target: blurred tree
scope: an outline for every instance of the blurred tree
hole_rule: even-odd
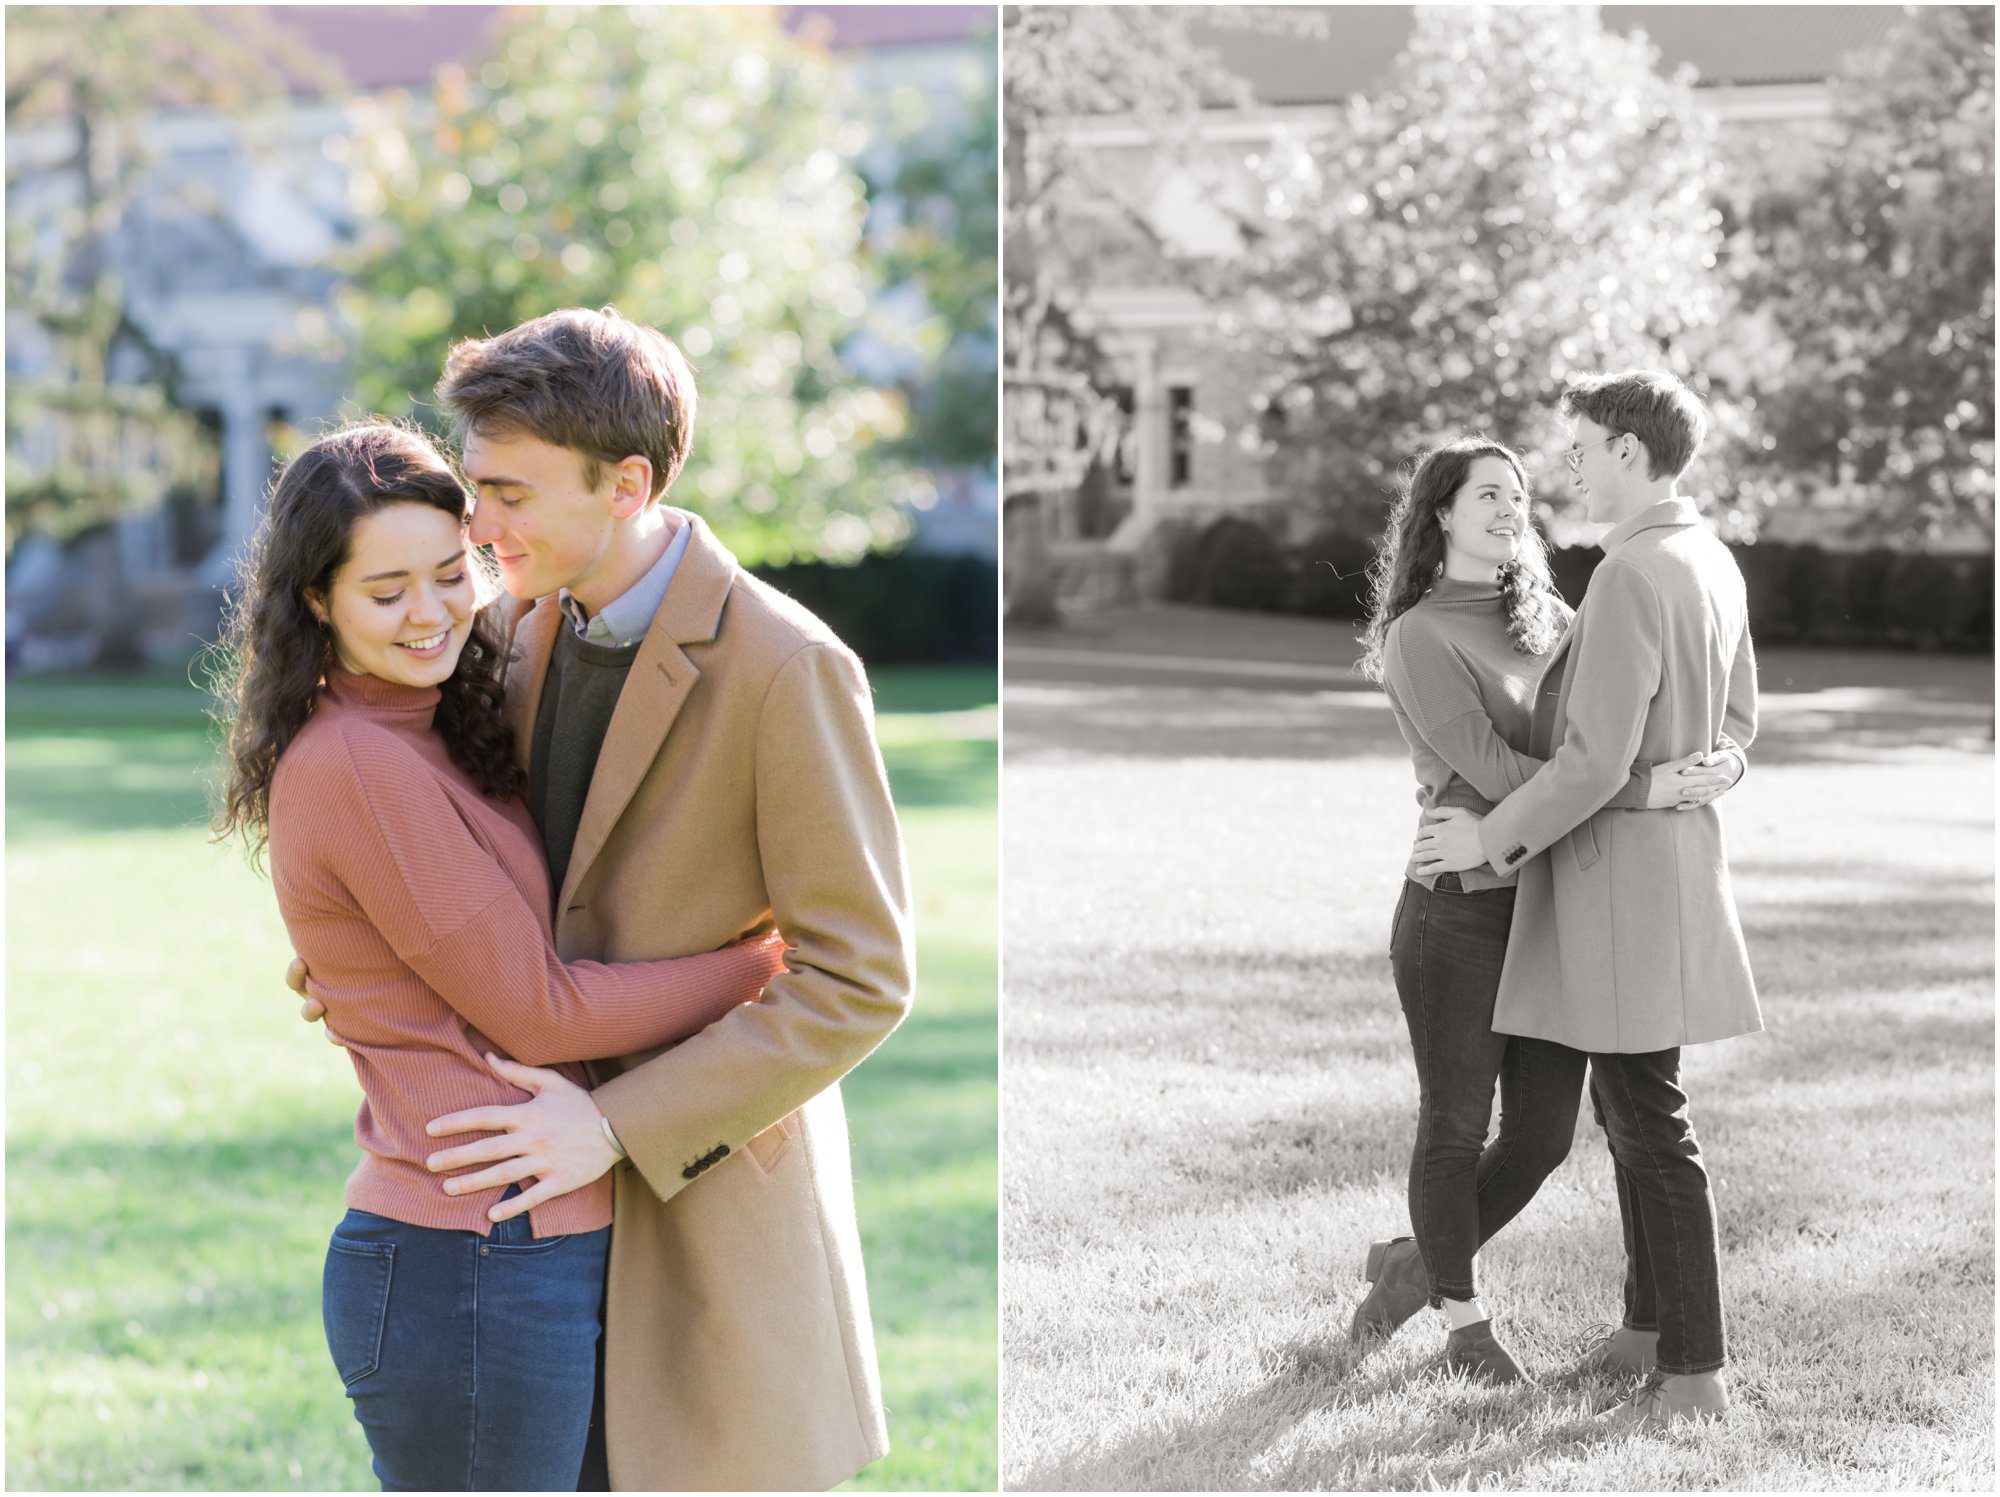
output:
[[[1765,307],[1790,345],[1779,383],[1760,400],[1770,436],[1762,454],[1773,472],[1856,487],[1880,501],[1865,507],[1863,525],[1880,537],[1914,543],[1970,528],[1991,540],[1994,533],[1994,15],[1990,6],[1909,7],[1883,46],[1854,56],[1834,83],[1835,123],[1820,171],[1760,196],[1749,220],[1756,253],[1745,279],[1745,299]]]
[[[1112,6],[1010,6],[1004,15],[1007,210],[1004,228],[1007,340],[1011,363],[1081,369],[1089,357],[1064,358],[1078,336],[1070,314],[1095,279],[1108,239],[1128,255],[1159,249],[1151,223],[1116,178],[1129,161],[1076,145],[1068,126],[1107,114],[1139,126],[1153,137],[1147,152],[1186,150],[1202,108],[1250,103],[1250,88],[1197,39],[1197,25],[1227,20],[1212,7]],[[1233,24],[1264,24],[1275,7],[1233,7]]]
[[[1268,215],[1246,261],[1226,267],[1211,294],[1234,309],[1224,324],[1278,371],[1244,416],[1262,425],[1273,486],[1362,534],[1379,530],[1398,463],[1421,446],[1464,430],[1478,430],[1534,455],[1540,497],[1562,506],[1569,492],[1554,404],[1568,373],[1640,365],[1670,368],[1704,391],[1692,350],[1717,319],[1722,297],[1715,271],[1720,219],[1709,203],[1713,122],[1698,110],[1685,83],[1661,78],[1645,39],[1605,33],[1593,7],[1418,7],[1413,36],[1384,90],[1351,100],[1327,131],[1284,138],[1259,161]],[[1684,490],[1702,498],[1710,483],[1698,465]],[[1711,397],[1726,431],[1741,415]]]
[[[1133,157],[1078,144],[1073,127],[1095,116],[1113,116],[1146,132],[1148,165],[1194,151],[1203,108],[1251,103],[1249,84],[1227,70],[1199,34],[1201,27],[1319,25],[1281,7],[1009,6],[1003,14],[1006,213],[1002,228],[1004,341],[1011,389],[1005,456],[1008,620],[1042,625],[1057,617],[1045,495],[1073,485],[1067,474],[1115,436],[1116,414],[1102,395],[1109,381],[1105,355],[1077,312],[1103,274],[1165,282],[1180,276],[1129,176]],[[1045,450],[1052,433],[1066,443],[1084,433],[1084,450]]]
[[[6,405],[8,464],[7,548],[30,530],[65,538],[135,507],[157,502],[175,484],[213,479],[213,447],[195,420],[172,404],[173,364],[130,319],[120,262],[134,247],[133,211],[143,196],[157,209],[168,190],[147,180],[152,127],[161,109],[269,110],[283,100],[287,84],[324,85],[331,80],[289,37],[253,8],[223,13],[203,8],[116,5],[15,8],[6,13],[5,118],[10,142],[7,167],[6,286],[10,314],[32,321],[42,368],[9,378]],[[175,207],[213,211],[182,196]]]
[[[693,455],[674,492],[675,502],[703,513],[747,563],[852,558],[901,541],[909,531],[903,503],[919,481],[888,449],[906,428],[901,395],[862,384],[843,363],[841,347],[862,324],[874,286],[862,236],[867,194],[851,163],[866,142],[834,61],[780,32],[768,8],[677,7],[546,8],[507,12],[484,64],[441,72],[428,111],[396,99],[359,139],[351,198],[363,228],[345,309],[356,335],[357,398],[369,408],[439,422],[429,398],[452,340],[491,333],[561,306],[608,304],[673,336],[697,368],[702,399]]]
[[[885,280],[916,289],[928,312],[913,334],[926,363],[921,378],[903,382],[910,409],[910,429],[903,445],[917,462],[988,468],[994,459],[997,410],[999,169],[996,115],[996,59],[990,34],[985,39],[988,61],[965,96],[963,121],[953,133],[933,143],[925,142],[926,117],[911,120],[902,135],[893,171],[882,187],[896,206],[896,220],[880,256]]]

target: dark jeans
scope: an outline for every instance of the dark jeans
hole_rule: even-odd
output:
[[[351,1209],[331,1237],[323,1281],[323,1314],[330,1353],[368,1440],[383,1490],[485,1490],[570,1491],[577,1486],[591,1414],[609,1229],[534,1240],[525,1213],[495,1226],[490,1236],[411,1225]]]
[[[1625,1325],[1659,1331],[1658,1367],[1669,1374],[1706,1372],[1725,1365],[1725,1335],[1719,1285],[1719,1249],[1712,1193],[1690,1117],[1688,1100],[1680,1085],[1680,1049],[1640,1054],[1589,1054],[1592,1107],[1606,1134],[1615,1165],[1618,1200],[1626,1247]]]
[[[1491,1020],[1516,897],[1513,888],[1467,893],[1406,882],[1392,932],[1392,966],[1415,1057],[1421,1095],[1409,1180],[1409,1210],[1416,1240],[1428,1271],[1433,1305],[1442,1297],[1465,1300],[1475,1296],[1474,1252],[1520,1212],[1570,1150],[1587,1062],[1582,1053],[1548,1041],[1494,1034]],[[1496,1081],[1502,1098],[1499,1130],[1488,1140]]]

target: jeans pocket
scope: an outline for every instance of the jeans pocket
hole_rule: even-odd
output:
[[[323,1276],[323,1317],[329,1350],[343,1384],[350,1387],[375,1373],[379,1367],[389,1299],[395,1244],[348,1241],[336,1236],[330,1240]]]
[[[560,1234],[540,1238],[524,1237],[510,1239],[502,1237],[496,1230],[480,1248],[483,1256],[513,1259],[531,1257],[551,1252],[568,1242],[574,1234]],[[525,1215],[511,1220],[527,1221]]]
[[[1396,948],[1404,910],[1413,882],[1405,878],[1392,919],[1390,949],[1392,957]]]

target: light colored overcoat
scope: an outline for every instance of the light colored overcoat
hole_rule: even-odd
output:
[[[1708,748],[1725,737],[1747,749],[1756,728],[1757,691],[1743,580],[1727,549],[1702,525],[1691,502],[1676,498],[1652,506],[1609,531],[1583,603],[1545,673],[1535,709],[1532,750],[1550,762],[1483,819],[1479,835],[1494,869],[1520,868],[1514,919],[1495,1008],[1494,1029],[1597,1052],[1643,1053],[1759,1031],[1762,1024],[1726,862],[1721,812],[1716,802],[1690,812],[1608,809],[1634,760],[1665,761]]]
[[[619,1164],[605,1315],[607,1449],[614,1490],[827,1489],[885,1454],[888,1442],[856,1223],[840,1078],[882,1041],[909,1009],[913,980],[912,922],[903,851],[861,664],[815,616],[749,575],[696,517],[690,542],[621,692],[596,766],[556,910],[556,943],[564,960],[624,961],[702,952],[775,922],[796,949],[762,996],[674,1047],[592,1065],[596,1100],[631,1156]],[[553,596],[516,615],[507,709],[525,762],[561,611]]]

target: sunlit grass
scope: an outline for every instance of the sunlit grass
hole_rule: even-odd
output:
[[[1609,1162],[1586,1107],[1571,1159],[1481,1259],[1482,1289],[1541,1390],[1487,1390],[1437,1375],[1443,1325],[1426,1311],[1384,1349],[1360,1358],[1344,1337],[1369,1239],[1408,1230],[1404,1183],[1417,1089],[1386,953],[1401,863],[1417,818],[1406,754],[1378,696],[1064,680],[1010,669],[1007,699],[1006,1484],[1023,1489],[1236,1489],[1876,1490],[1992,1487],[1993,1209],[1992,764],[1985,740],[1991,663],[1906,661],[1887,694],[1960,704],[1957,715],[1912,712],[1892,731],[1893,700],[1830,724],[1773,694],[1750,776],[1723,808],[1768,1034],[1688,1051],[1687,1082],[1718,1200],[1736,1413],[1727,1426],[1611,1443],[1586,1418],[1614,1390],[1565,1377],[1587,1324],[1616,1317],[1622,1260]],[[1772,652],[1765,680],[1823,679],[1813,657]],[[1213,653],[1264,659],[1254,645]]]
[[[290,954],[268,885],[201,832],[207,740],[188,691],[85,683],[8,691],[7,1004],[8,1069],[7,1480],[13,1488],[373,1489],[366,1448],[329,1365],[318,1314],[319,1266],[351,1161],[355,1084],[346,1058],[298,1022],[280,977]],[[860,1220],[894,1448],[856,1487],[919,1489],[990,1488],[996,1468],[995,793],[992,672],[878,672],[882,733],[903,820],[918,903],[921,988],[912,1020],[846,1084]]]

